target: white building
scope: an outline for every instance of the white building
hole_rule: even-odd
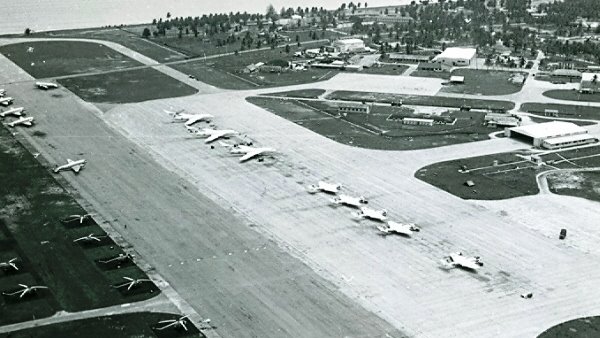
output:
[[[418,125],[433,126],[434,122],[434,120],[433,119],[419,118],[410,118],[406,117],[402,119],[403,124],[408,125]]]
[[[348,39],[340,39],[333,42],[333,46],[337,52],[343,53],[360,52],[364,51],[366,46],[363,40],[355,38],[350,38]]]
[[[584,128],[573,123],[560,121],[555,121],[551,122],[541,123],[517,127],[509,128],[504,131],[507,137],[517,138],[532,144],[535,147],[544,147],[550,149],[558,148],[562,147],[595,142],[596,138],[590,135],[587,135],[588,131]]]
[[[467,48],[451,47],[446,49],[440,54],[435,57],[433,61],[439,63],[445,64],[451,66],[468,66],[473,62],[476,57],[476,48]]]
[[[582,73],[582,78],[580,84],[580,89],[579,89],[581,93],[591,93],[600,92],[600,73]]]

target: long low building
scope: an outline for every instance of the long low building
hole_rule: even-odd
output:
[[[532,144],[535,147],[546,147],[550,149],[578,144],[589,143],[587,140],[596,139],[586,133],[589,132],[584,128],[570,122],[556,121],[551,122],[541,123],[509,128],[505,129],[505,135],[508,137],[519,139]]]

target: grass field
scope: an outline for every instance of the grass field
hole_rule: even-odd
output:
[[[129,103],[157,99],[191,95],[197,93],[196,89],[185,84],[152,68],[143,68],[139,69],[95,75],[76,77],[61,79],[58,82],[86,101],[100,103]]]
[[[408,66],[402,65],[392,65],[384,64],[386,65],[378,66],[380,67],[375,66],[367,68],[362,68],[364,69],[360,72],[363,73],[368,74],[391,75],[402,75],[408,68]]]
[[[258,97],[250,97],[248,101],[273,113],[340,143],[371,149],[394,150],[405,150],[429,148],[452,144],[470,142],[488,139],[488,134],[495,130],[483,126],[483,113],[474,111],[466,112],[456,110],[445,115],[458,118],[454,125],[441,125],[425,126],[405,125],[399,120],[388,119],[392,115],[411,116],[412,109],[404,107],[372,106],[370,114],[350,114],[338,117],[337,103],[322,101],[315,101]]]
[[[272,96],[288,97],[303,98],[318,98],[318,97],[326,92],[324,89],[304,89],[300,90],[296,90],[281,92],[265,94],[265,95]]]
[[[583,119],[600,120],[600,108],[596,107],[577,105],[548,104],[543,103],[525,103],[520,106],[520,111],[526,112],[537,115],[544,116],[544,111],[547,109],[558,110],[560,118]]]
[[[124,252],[108,238],[103,238],[101,242],[88,245],[81,245],[72,241],[91,233],[101,236],[105,234],[94,221],[87,221],[80,225],[76,223],[63,224],[60,220],[69,215],[86,213],[50,173],[49,169],[43,166],[4,129],[0,127],[0,201],[0,262],[16,257],[19,270],[0,271],[0,291],[5,292],[15,291],[19,284],[48,286],[48,289],[21,300],[12,296],[0,296],[0,324],[13,323],[48,316],[59,310],[79,311],[147,299],[159,293],[152,284],[147,284],[147,292],[122,293],[112,286],[123,281],[123,277],[141,278],[146,275],[134,264],[115,269],[100,269],[95,260],[102,260],[119,255]]]
[[[5,334],[0,334],[0,338],[29,338],[33,337],[42,338],[54,338],[58,337],[71,338],[120,338],[143,337],[171,338],[172,337],[205,337],[197,328],[187,321],[188,332],[176,328],[172,329],[158,330],[161,326],[157,322],[165,320],[176,319],[180,317],[172,314],[158,313],[145,313],[137,313],[107,316],[61,323],[21,330]]]
[[[600,93],[586,94],[579,93],[579,90],[550,90],[543,93],[544,96],[551,98],[562,100],[576,101],[585,102],[600,102]]]
[[[450,75],[450,72],[444,71],[437,72],[435,71],[421,70],[417,70],[411,73],[410,76],[417,77],[427,77],[434,78],[449,79]]]
[[[390,103],[397,102],[402,102],[408,105],[416,105],[435,106],[453,108],[459,108],[463,106],[468,106],[474,109],[499,109],[510,110],[514,108],[514,103],[509,101],[485,100],[456,98],[436,96],[430,96],[410,95],[386,93],[347,91],[335,91],[327,96],[328,99],[337,100],[343,100],[365,102]]]
[[[587,317],[575,319],[557,325],[545,331],[536,338],[593,338],[600,337],[600,317],[596,316],[597,317]]]
[[[293,51],[286,54],[284,48],[270,49],[240,53],[237,55],[230,55],[212,59],[192,61],[184,63],[172,65],[171,67],[184,73],[193,75],[201,81],[217,87],[228,89],[253,89],[257,88],[300,84],[329,79],[339,72],[325,69],[310,69],[302,71],[290,71],[279,73],[272,73],[258,72],[245,74],[241,72],[246,66],[260,62],[266,63],[270,61],[281,60],[288,61],[292,59]]]
[[[167,62],[185,59],[186,56],[172,50],[165,46],[162,46],[150,40],[141,38],[141,32],[147,25],[129,26],[125,28],[107,28],[83,29],[32,33],[32,37],[57,38],[69,38],[94,39],[115,42],[160,62]]]
[[[565,169],[593,167],[600,166],[600,147],[595,146],[576,150],[566,150],[556,153],[549,153],[541,157],[544,163],[541,167],[529,160],[530,153],[526,151],[496,154],[462,159],[438,163],[419,169],[415,175],[419,179],[457,196],[466,199],[496,200],[537,194],[539,190],[536,180],[536,175],[545,171],[556,169]],[[468,180],[473,181],[476,185],[470,188],[465,184]],[[464,168],[468,170],[460,170]]]
[[[71,41],[38,41],[0,46],[0,52],[35,78],[48,78],[52,77],[129,68],[142,65],[140,63],[110,48],[100,44],[94,43]]]
[[[600,172],[583,172],[563,173],[559,172],[557,173],[552,173],[547,176],[549,187],[552,192],[556,194],[580,197],[600,202]]]
[[[523,82],[514,83],[510,80],[518,73],[515,72],[495,71],[468,69],[457,69],[452,72],[451,76],[464,76],[465,80],[464,84],[450,84],[442,88],[441,92],[488,95],[506,95],[518,92],[522,89]],[[523,81],[527,75],[524,73],[519,73],[523,77]]]

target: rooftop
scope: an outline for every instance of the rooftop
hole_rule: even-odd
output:
[[[436,57],[437,58],[445,58],[466,59],[471,59],[475,56],[476,52],[475,48],[452,47],[448,48],[446,48],[443,52]]]
[[[364,43],[364,41],[360,39],[356,38],[351,38],[347,39],[340,39],[335,41],[335,43],[342,44],[359,44]]]
[[[463,76],[451,76],[450,78],[450,82],[464,83],[464,81],[465,77]]]
[[[581,134],[577,135],[573,135],[560,137],[552,138],[543,141],[546,143],[552,145],[559,145],[565,143],[581,141],[596,139],[594,136],[586,134]]]
[[[511,128],[509,129],[513,132],[517,132],[521,134],[529,136],[533,138],[545,138],[579,134],[587,133],[586,129],[575,124],[570,122],[558,121],[534,124]]]

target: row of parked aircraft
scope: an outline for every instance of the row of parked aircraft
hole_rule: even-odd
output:
[[[213,116],[209,114],[194,114],[184,113],[183,110],[175,112],[167,110],[165,110],[166,113],[172,116],[174,122],[183,122],[188,132],[194,136],[194,137],[205,138],[205,143],[208,144],[221,139],[233,137],[239,135],[237,131],[228,129],[198,128],[192,126],[195,124],[201,122],[211,123]],[[223,147],[228,149],[230,154],[241,155],[239,161],[244,162],[256,158],[272,155],[277,152],[274,148],[266,147],[255,147],[249,144],[230,144],[219,140],[219,144]]]
[[[25,117],[25,107],[15,107],[10,109],[0,112],[0,118],[4,118],[10,116],[19,118],[11,122],[7,123],[8,126],[13,128],[20,125],[29,127],[33,125],[34,119],[33,117]],[[72,170],[77,174],[84,166],[87,160],[83,159],[74,161],[70,159],[67,159],[67,163],[63,165],[54,168],[54,172],[56,173],[63,170]],[[5,97],[6,93],[6,89],[0,89],[0,105],[7,106],[14,102],[14,98],[10,97]],[[40,89],[46,90],[58,88],[57,83],[43,82],[36,82],[35,85]]]
[[[321,192],[336,196],[331,199],[332,204],[347,206],[359,210],[351,215],[361,219],[368,219],[380,223],[377,228],[383,236],[394,234],[410,237],[415,232],[419,232],[420,228],[412,223],[402,223],[394,221],[388,219],[388,213],[386,209],[375,209],[367,206],[368,200],[363,196],[352,196],[344,194],[340,194],[343,185],[324,181],[320,181],[316,184],[310,185],[307,189],[309,193],[316,193]],[[448,254],[442,261],[445,266],[463,268],[469,270],[476,270],[483,265],[480,256],[464,256],[462,252]]]

